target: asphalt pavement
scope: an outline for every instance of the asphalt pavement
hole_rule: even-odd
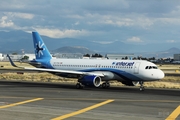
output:
[[[172,118],[173,119],[180,120],[180,89],[161,89],[149,88],[144,91],[139,91],[139,87],[117,87],[113,86],[108,89],[98,88],[92,88],[76,89],[74,84],[66,83],[45,83],[14,81],[0,80],[0,120],[59,120],[65,119],[68,120],[163,120]]]

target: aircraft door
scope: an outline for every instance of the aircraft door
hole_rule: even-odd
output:
[[[135,74],[139,74],[139,69],[140,63],[138,61],[136,64],[135,62],[134,73]]]

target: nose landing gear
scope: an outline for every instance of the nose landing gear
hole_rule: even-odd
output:
[[[140,86],[140,90],[139,88],[140,91],[144,91],[144,89],[145,89],[143,85],[143,81],[141,81],[139,82]]]

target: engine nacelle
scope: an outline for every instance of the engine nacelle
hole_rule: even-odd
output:
[[[93,75],[88,75],[90,76],[84,76],[80,79],[77,81],[79,82],[83,85],[91,87],[99,87],[101,84],[101,77]]]
[[[132,81],[132,82],[134,86],[138,86],[139,85],[139,81]]]
[[[139,81],[122,81],[122,85],[123,84],[127,86],[137,86],[139,83]]]

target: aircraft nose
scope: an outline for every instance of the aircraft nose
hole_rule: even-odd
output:
[[[158,75],[158,79],[163,79],[165,75],[163,71],[161,70],[159,70]]]

